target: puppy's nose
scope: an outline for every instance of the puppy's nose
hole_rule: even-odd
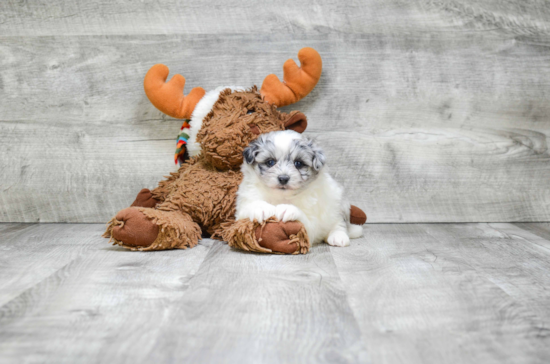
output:
[[[278,176],[278,179],[281,185],[286,185],[290,179],[291,178],[287,175],[282,175]]]

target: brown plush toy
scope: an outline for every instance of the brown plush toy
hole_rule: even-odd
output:
[[[240,167],[243,161],[242,150],[260,134],[278,130],[291,129],[302,133],[308,124],[304,114],[294,111],[288,114],[278,111],[276,107],[291,104],[306,96],[315,86],[321,75],[322,61],[318,53],[313,48],[302,48],[298,55],[301,67],[289,59],[284,66],[284,83],[274,75],[267,76],[259,93],[255,86],[249,89],[237,87],[220,87],[207,93],[201,88],[194,88],[187,96],[183,95],[185,80],[181,75],[176,75],[167,83],[168,69],[165,65],[155,65],[148,71],[144,81],[145,93],[156,108],[172,117],[190,119],[190,123],[184,122],[178,146],[180,162],[187,153],[191,158],[182,162],[178,171],[159,183],[153,191],[144,188],[130,207],[119,211],[109,223],[104,236],[120,246],[134,250],[145,251],[193,247],[199,242],[202,233],[210,234],[214,238],[226,240],[233,247],[249,251],[268,253],[306,253],[310,246],[306,231],[300,222],[279,222],[274,217],[261,224],[254,221],[244,220],[235,221],[235,203],[238,186],[242,178]],[[366,215],[359,209],[353,206],[350,214],[353,223],[362,224],[366,221]]]

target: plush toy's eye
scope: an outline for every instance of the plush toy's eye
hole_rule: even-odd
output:
[[[294,164],[297,169],[299,169],[303,167],[303,163],[300,161],[295,161]]]
[[[276,161],[272,159],[269,160],[264,163],[269,167],[273,167],[276,163]]]
[[[247,111],[247,114],[251,114],[255,112],[255,110],[253,109],[251,109]]]

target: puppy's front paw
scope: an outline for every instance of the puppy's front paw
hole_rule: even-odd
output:
[[[278,220],[282,222],[295,221],[299,220],[300,217],[302,213],[296,206],[288,204],[281,204],[276,206],[276,213],[275,215]]]
[[[239,214],[241,218],[248,218],[252,221],[257,220],[258,223],[261,223],[266,220],[270,217],[275,216],[276,212],[275,206],[263,201],[259,201],[252,204],[241,214]]]
[[[348,236],[345,232],[341,231],[337,231],[330,233],[330,234],[327,240],[327,243],[332,246],[344,247],[350,245],[350,240]]]

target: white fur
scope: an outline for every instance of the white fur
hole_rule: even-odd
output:
[[[299,221],[304,224],[311,242],[316,243],[325,241],[334,246],[348,246],[350,237],[355,238],[362,236],[362,227],[349,224],[350,205],[343,197],[343,189],[329,174],[326,166],[321,169],[312,181],[297,189],[282,189],[268,187],[259,176],[254,166],[244,162],[241,168],[243,179],[238,190],[237,196],[236,219],[243,219],[247,218],[261,222],[274,215],[280,221]],[[278,152],[283,156],[294,138],[302,138],[299,133],[277,132],[275,143]]]
[[[187,149],[191,158],[199,154],[201,150],[200,144],[196,142],[197,135],[202,126],[204,118],[208,115],[219,98],[221,92],[224,90],[229,88],[233,91],[245,91],[245,88],[238,86],[221,86],[206,93],[196,105],[192,114],[190,124],[189,137],[187,145]]]

